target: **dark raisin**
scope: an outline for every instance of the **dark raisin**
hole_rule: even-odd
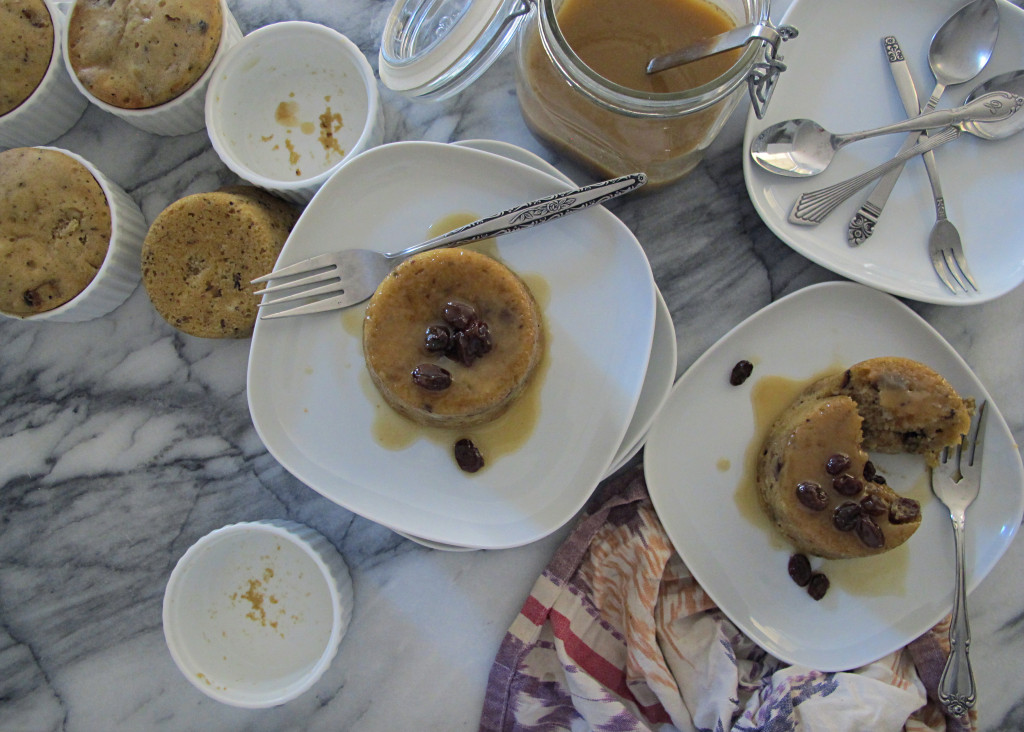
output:
[[[836,507],[834,511],[832,520],[834,527],[841,531],[850,531],[855,528],[863,513],[861,507],[858,503],[846,502]]]
[[[425,339],[424,344],[427,351],[432,352],[444,352],[449,346],[451,338],[451,331],[446,325],[432,325],[427,327],[425,334]]]
[[[815,511],[820,511],[825,509],[828,504],[828,497],[825,491],[819,484],[812,481],[803,481],[796,486],[796,493],[799,500],[805,507]]]
[[[886,501],[878,496],[868,495],[860,501],[861,508],[866,515],[877,517],[888,513],[888,505]]]
[[[819,572],[812,574],[808,584],[808,594],[816,601],[820,601],[826,594],[830,586],[830,582],[825,574]]]
[[[852,376],[851,372],[848,368],[844,373],[841,380],[840,387],[841,389],[845,389],[849,384]]]
[[[827,473],[834,476],[846,472],[850,466],[851,461],[849,456],[843,453],[837,453],[830,456],[826,461],[825,468]]]
[[[484,460],[479,450],[469,438],[462,438],[457,441],[454,446],[454,456],[459,468],[466,472],[474,473],[481,469],[484,465]]]
[[[492,342],[490,333],[487,324],[479,320],[471,323],[463,330],[467,343],[467,348],[472,352],[475,357],[479,357],[489,352],[492,348]]]
[[[747,360],[739,360],[734,366],[730,375],[730,385],[737,386],[742,384],[751,376],[753,369],[753,364]]]
[[[876,549],[881,548],[885,545],[885,537],[881,529],[873,519],[866,515],[862,515],[856,526],[856,532],[861,541],[870,548]]]
[[[868,481],[873,481],[876,474],[876,468],[872,461],[869,460],[865,462],[863,470],[863,478]]]
[[[837,475],[833,480],[833,488],[842,495],[847,496],[855,496],[863,490],[863,482],[859,479],[846,472],[841,475]]]
[[[795,554],[790,557],[788,565],[788,572],[791,578],[798,586],[805,587],[808,583],[812,575],[812,570],[809,559],[803,554]]]
[[[904,497],[899,497],[889,506],[889,521],[893,524],[903,524],[912,522],[918,519],[920,515],[920,504],[916,500]]]
[[[435,364],[423,363],[414,368],[411,374],[413,382],[418,386],[427,390],[434,391],[440,391],[449,388],[452,382],[451,374],[445,369]]]
[[[881,485],[886,485],[886,479],[883,475],[876,473],[871,480],[876,484]]]
[[[442,315],[444,320],[455,328],[461,330],[466,328],[469,324],[477,319],[477,314],[475,308],[468,304],[458,301],[453,300],[446,303],[443,309]]]

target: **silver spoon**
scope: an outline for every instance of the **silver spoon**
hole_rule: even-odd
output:
[[[647,74],[652,74],[741,47],[754,40],[762,40],[768,42],[777,53],[780,44],[797,36],[798,30],[790,26],[775,27],[769,24],[756,23],[738,27],[713,37],[697,41],[684,48],[650,59],[645,69]]]
[[[935,108],[947,86],[964,83],[973,79],[981,72],[991,58],[999,34],[999,13],[995,0],[974,0],[951,15],[940,27],[931,40],[928,53],[928,62],[937,83],[926,104],[921,105],[914,92],[913,111],[908,109],[908,114],[925,113]],[[850,245],[859,245],[870,236],[903,169],[901,165],[880,178],[848,227]],[[939,187],[937,174],[931,153],[923,156],[933,190]],[[908,149],[917,142],[917,135],[910,135],[898,152]]]
[[[955,109],[932,111],[904,121],[865,131],[843,134],[831,133],[816,122],[808,119],[787,120],[768,127],[752,140],[750,153],[755,162],[767,171],[790,177],[807,177],[817,175],[826,170],[838,150],[847,144],[880,135],[950,126],[960,126],[969,120],[983,120],[986,124],[1011,116],[1021,104],[1021,98],[1004,92],[994,92]]]
[[[863,174],[822,189],[805,193],[797,200],[788,218],[792,224],[813,226],[819,223],[853,194],[872,181],[914,156],[935,148],[960,136],[961,130],[984,140],[998,140],[1007,138],[1024,130],[1024,112],[996,121],[974,122],[951,126],[926,138],[907,151]],[[981,84],[972,91],[968,99],[982,100],[990,97],[994,92],[1015,96],[1024,105],[1024,69],[997,76]]]

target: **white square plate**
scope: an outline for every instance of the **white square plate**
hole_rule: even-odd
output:
[[[847,670],[865,665],[909,643],[951,611],[954,574],[952,531],[948,513],[927,489],[927,471],[921,457],[871,455],[898,493],[917,486],[923,514],[922,525],[906,544],[875,558],[826,562],[826,575],[841,562],[855,562],[884,579],[864,595],[834,584],[824,599],[817,603],[787,577],[788,557],[794,552],[763,521],[760,525],[741,513],[737,499],[755,429],[751,390],[758,380],[771,375],[804,382],[819,374],[877,356],[902,356],[921,361],[942,374],[962,396],[988,400],[981,493],[967,513],[967,589],[975,587],[1007,549],[1024,515],[1024,468],[1016,445],[1000,412],[967,364],[929,324],[893,297],[854,283],[828,283],[805,288],[764,308],[731,330],[683,374],[651,429],[645,448],[645,473],[652,501],[677,551],[710,597],[742,632],[779,659],[825,671]],[[755,363],[753,376],[741,387],[730,386],[729,373],[741,358]]]
[[[498,239],[497,256],[518,274],[541,276],[550,291],[543,306],[549,363],[542,380],[538,422],[524,445],[473,476],[459,470],[448,450],[424,438],[399,451],[382,446],[371,432],[377,410],[387,408],[366,377],[360,337],[345,328],[341,312],[257,322],[251,346],[247,385],[251,416],[267,449],[291,473],[329,499],[371,520],[425,539],[467,547],[501,548],[530,543],[557,529],[577,512],[604,474],[623,439],[637,403],[650,356],[655,317],[655,287],[647,257],[629,229],[602,206]],[[363,247],[394,251],[428,238],[428,230],[446,215],[463,212],[486,215],[566,189],[564,183],[526,165],[472,149],[428,142],[401,142],[375,148],[345,164],[313,198],[284,246],[278,267],[330,250]]]
[[[937,278],[928,255],[928,236],[935,221],[935,205],[921,160],[910,160],[892,193],[872,236],[858,248],[847,245],[847,225],[870,192],[870,186],[855,194],[817,227],[797,226],[787,221],[792,205],[802,193],[831,185],[876,166],[894,156],[905,135],[885,135],[844,146],[824,173],[810,178],[787,178],[764,171],[752,162],[748,153],[751,139],[771,124],[791,118],[810,118],[837,134],[872,128],[907,118],[892,80],[881,38],[895,34],[911,68],[919,95],[930,94],[935,83],[927,61],[930,39],[947,17],[964,4],[963,0],[857,0],[796,0],[783,19],[801,32],[782,47],[786,66],[763,120],[748,116],[743,147],[743,164],[748,193],[758,213],[773,232],[796,251],[824,267],[853,280],[917,301],[966,306],[999,297],[1024,282],[1024,247],[1020,246],[1019,233],[1024,227],[1024,174],[1024,133],[1001,141],[979,140],[967,134],[935,151],[948,217],[959,230],[970,267],[980,287],[979,293],[954,294]],[[999,0],[1000,30],[993,56],[976,80],[947,89],[938,107],[956,107],[978,83],[1024,65],[1024,10],[1004,0]]]

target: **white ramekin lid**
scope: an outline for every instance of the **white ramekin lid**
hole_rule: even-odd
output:
[[[67,132],[79,119],[88,105],[87,99],[78,91],[69,75],[64,56],[62,41],[65,34],[66,18],[63,11],[63,6],[51,0],[43,0],[50,16],[54,34],[53,48],[48,68],[39,84],[30,96],[18,106],[0,117],[0,148],[28,147],[49,143]]]
[[[62,153],[83,165],[95,178],[104,192],[111,213],[111,235],[106,257],[93,279],[78,295],[57,308],[27,316],[20,316],[0,311],[0,316],[27,321],[82,322],[103,316],[120,306],[135,290],[141,279],[141,249],[147,230],[146,221],[139,207],[128,194],[88,160],[68,150],[55,147],[38,146],[38,148]]]
[[[282,704],[306,692],[331,664],[350,620],[353,602],[352,584],[344,560],[326,538],[307,526],[282,519],[231,524],[204,536],[183,555],[170,575],[163,602],[163,629],[168,648],[178,668],[195,687],[213,699],[236,707],[263,708]]]
[[[340,165],[363,151],[381,143],[383,136],[383,119],[376,78],[362,51],[344,35],[324,25],[301,21],[285,21],[258,28],[231,49],[217,67],[208,89],[205,108],[207,132],[216,151],[226,166],[243,179],[295,203],[305,204]]]
[[[242,33],[225,0],[219,0],[223,18],[221,39],[213,59],[203,74],[194,85],[177,97],[157,106],[141,109],[127,109],[114,106],[97,98],[88,91],[68,63],[68,75],[77,89],[89,102],[140,129],[157,135],[174,136],[196,132],[204,128],[204,102],[207,88],[217,66],[226,53],[242,38]],[[64,57],[68,59],[68,33],[66,27],[61,38]],[[68,12],[69,18],[73,10],[73,3]]]

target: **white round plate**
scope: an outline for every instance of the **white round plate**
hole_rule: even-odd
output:
[[[837,134],[875,127],[906,119],[882,45],[882,37],[895,34],[912,70],[919,95],[930,94],[935,83],[926,60],[931,37],[949,15],[965,3],[961,0],[922,0],[838,2],[796,0],[782,21],[799,28],[799,36],[782,46],[786,64],[764,120],[748,117],[743,148],[743,164],[748,193],[761,218],[787,245],[816,263],[853,280],[917,301],[966,306],[999,297],[1024,282],[1024,247],[1020,246],[1019,233],[1024,227],[1024,175],[1020,175],[1024,151],[1024,133],[1001,141],[983,141],[967,135],[935,151],[948,217],[960,231],[966,255],[981,292],[954,295],[934,274],[927,249],[928,235],[935,222],[935,205],[921,160],[910,160],[890,197],[872,236],[859,247],[847,246],[847,225],[869,194],[870,186],[852,197],[815,228],[789,224],[788,214],[799,195],[847,179],[893,157],[905,136],[889,135],[854,143],[840,150],[824,174],[797,180],[768,173],[752,162],[748,153],[751,139],[771,124],[791,118],[810,118]],[[947,89],[939,107],[957,106],[976,85],[996,75],[1024,66],[1024,11],[1005,0],[999,0],[1000,32],[993,57],[976,80]]]
[[[893,297],[854,283],[828,283],[805,288],[764,308],[731,330],[682,375],[651,429],[645,446],[645,473],[652,501],[676,549],[705,591],[742,632],[779,659],[828,672],[861,667],[911,642],[951,611],[953,581],[953,538],[948,512],[929,494],[923,459],[906,456],[872,455],[895,490],[921,489],[923,525],[905,545],[874,558],[834,561],[825,571],[857,570],[857,566],[835,567],[839,562],[853,562],[887,580],[860,595],[835,583],[823,600],[815,602],[789,579],[786,565],[793,550],[763,526],[742,514],[735,496],[744,478],[747,452],[755,433],[751,388],[764,376],[777,376],[801,381],[875,356],[892,355],[913,358],[941,372],[961,395],[989,400],[981,492],[970,510],[967,532],[967,588],[978,585],[1008,547],[1024,515],[1024,471],[1020,455],[1003,417],[967,364],[932,327]],[[744,358],[755,364],[754,373],[742,387],[731,386],[728,378],[734,364]]]
[[[498,256],[516,272],[541,276],[551,288],[544,310],[549,364],[542,380],[538,423],[523,446],[474,475],[461,472],[447,450],[423,438],[401,451],[384,448],[371,434],[376,411],[387,407],[362,383],[363,358],[360,338],[345,329],[341,312],[257,322],[251,346],[247,386],[251,416],[266,447],[287,470],[329,499],[369,519],[427,540],[478,548],[504,548],[532,542],[554,531],[573,516],[602,478],[626,432],[639,397],[650,353],[655,319],[655,286],[645,254],[628,228],[604,208],[597,207],[499,239]],[[313,198],[286,243],[278,263],[279,267],[331,249],[368,246],[390,251],[427,238],[429,228],[446,215],[464,211],[489,213],[564,190],[564,183],[526,165],[470,149],[437,143],[401,142],[375,148],[346,163]],[[614,350],[606,347],[608,331],[619,333],[627,340]]]

